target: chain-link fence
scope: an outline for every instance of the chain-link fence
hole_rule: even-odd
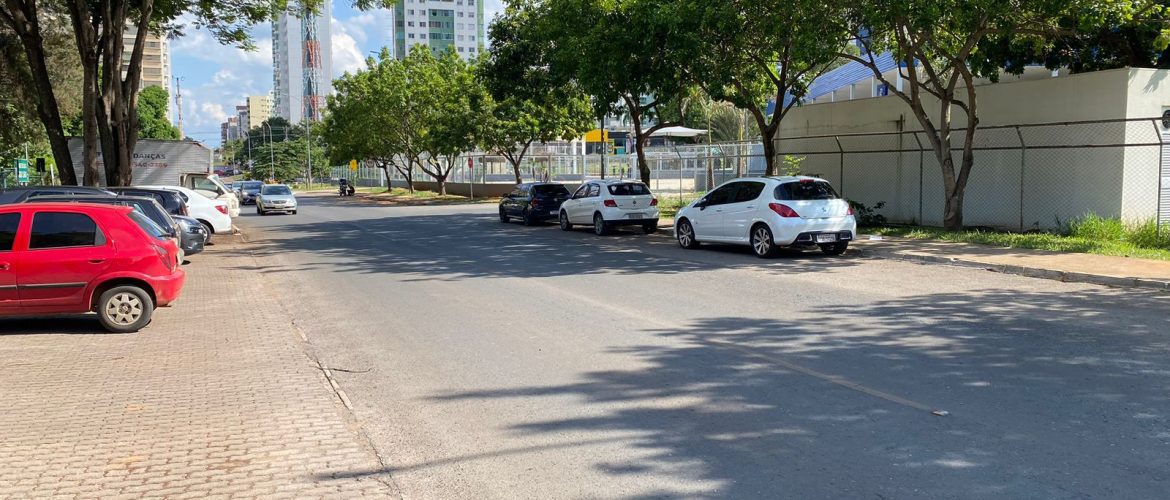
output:
[[[1148,220],[1159,216],[1162,224],[1170,223],[1170,152],[1163,146],[1170,134],[1160,119],[1145,118],[981,127],[975,134],[973,167],[965,193],[964,214],[965,224],[1019,230],[1055,228],[1088,213],[1131,220]],[[927,136],[918,130],[786,137],[777,140],[777,174],[796,169],[802,174],[822,177],[833,183],[844,197],[874,208],[890,222],[942,225],[944,198],[942,172]],[[723,182],[740,177],[763,175],[766,167],[762,144],[738,142],[646,148],[651,189],[666,199],[686,202]],[[574,185],[595,178],[638,178],[636,155],[581,155],[548,153],[527,155],[520,167],[521,182],[552,181]],[[448,180],[453,183],[510,184],[517,182],[511,164],[500,156],[477,153],[458,157]],[[364,166],[353,172],[345,167],[334,169],[334,178],[345,177],[362,185],[385,186],[383,170]],[[956,170],[961,161],[961,129],[953,134]],[[416,168],[415,180],[428,180],[426,175]],[[404,180],[398,172],[391,170],[392,181]]]

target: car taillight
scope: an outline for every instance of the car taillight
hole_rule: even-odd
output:
[[[852,216],[854,215],[854,211],[851,205],[847,207],[847,216]]]
[[[215,206],[218,211],[226,215],[228,214],[228,208],[226,205],[222,204],[216,204]]]
[[[534,208],[538,208],[541,205],[539,201],[535,199],[534,199],[530,201],[530,207]]]
[[[794,210],[786,205],[778,203],[769,203],[768,207],[782,217],[789,218],[793,218],[800,217],[798,213]]]
[[[607,207],[617,207],[616,201],[611,199],[607,199],[609,200],[604,200],[603,204]]]
[[[176,264],[175,259],[171,257],[170,253],[167,249],[163,247],[158,245],[153,245],[160,258],[167,267],[169,271],[173,271]]]
[[[656,206],[658,205],[658,201],[657,198],[652,198],[650,205],[652,206]]]

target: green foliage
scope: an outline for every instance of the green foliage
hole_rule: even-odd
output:
[[[854,213],[858,226],[867,227],[880,226],[886,224],[888,220],[881,214],[877,212],[887,204],[884,202],[879,202],[872,206],[868,206],[860,202],[853,200],[847,200]]]
[[[1092,239],[1107,240],[1119,240],[1123,239],[1126,232],[1125,224],[1119,219],[1102,217],[1095,214],[1089,214],[1085,216],[1071,221],[1070,220],[1068,232],[1070,236]]]
[[[142,138],[175,140],[180,139],[178,129],[171,124],[167,117],[167,112],[169,100],[169,96],[164,88],[157,86],[150,86],[141,90],[139,94],[138,113],[139,137]]]
[[[798,157],[790,155],[784,155],[782,160],[784,173],[783,175],[792,176],[797,176],[802,175],[802,164],[808,158],[803,156]]]
[[[1017,233],[981,230],[971,230],[951,231],[939,228],[908,226],[880,227],[866,229],[869,234],[920,239],[931,239],[955,242],[972,243],[1011,248],[1022,248],[1061,252],[1073,252],[1164,260],[1170,261],[1170,245],[1165,226],[1161,239],[1151,230],[1155,227],[1153,221],[1145,221],[1131,226],[1124,238],[1108,239],[1049,233]]]
[[[1163,227],[1160,236],[1156,220],[1150,219],[1139,221],[1123,221],[1117,218],[1108,218],[1091,213],[1068,222],[1068,236],[1090,240],[1125,242],[1139,248],[1161,248],[1170,249],[1170,228]]]
[[[289,182],[295,179],[305,177],[311,153],[312,167],[312,173],[314,178],[328,175],[331,167],[325,149],[321,143],[315,140],[311,146],[311,152],[306,145],[306,138],[302,136],[294,140],[283,141],[259,145],[252,150],[254,165],[250,170],[245,171],[245,178],[263,180],[274,179],[279,182]]]

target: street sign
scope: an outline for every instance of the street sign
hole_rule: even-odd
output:
[[[349,162],[349,167],[351,171],[357,171],[358,167],[358,163],[355,159],[351,159]]]
[[[22,184],[27,184],[29,181],[29,164],[28,160],[24,159],[20,159],[16,161],[17,177],[17,181]]]

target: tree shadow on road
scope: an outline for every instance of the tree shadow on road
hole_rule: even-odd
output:
[[[648,273],[669,274],[724,268],[750,268],[768,272],[817,272],[848,267],[858,264],[857,258],[825,256],[818,252],[789,252],[777,259],[763,260],[756,258],[746,248],[714,246],[697,251],[680,250],[670,237],[623,232],[601,238],[583,231],[562,232],[552,225],[526,227],[516,224],[500,224],[494,215],[459,214],[455,215],[415,215],[331,222],[301,222],[294,219],[268,226],[262,234],[252,239],[254,253],[263,261],[265,257],[292,252],[302,252],[320,260],[294,269],[275,266],[259,271],[269,273],[310,268],[374,274],[391,273],[425,279],[457,280],[466,278],[543,277],[609,273],[630,275]]]
[[[1170,459],[1170,334],[1167,298],[1098,289],[1060,294],[996,289],[892,299],[859,306],[843,305],[780,313],[777,318],[713,317],[652,333],[665,342],[611,349],[610,354],[636,357],[643,369],[590,371],[577,383],[438,394],[433,401],[461,405],[508,399],[531,408],[550,408],[505,430],[520,438],[584,440],[617,435],[646,458],[601,460],[589,465],[618,481],[626,474],[654,477],[668,486],[648,496],[703,496],[727,498],[1098,497],[1153,498],[1163,496]],[[569,396],[598,409],[585,415],[563,415],[555,406]],[[699,492],[687,489],[694,482],[719,484],[718,488]],[[581,460],[592,455],[573,453],[562,460]],[[950,416],[932,416],[931,409],[945,409]]]
[[[31,317],[0,319],[0,336],[34,335],[77,334],[118,335],[107,331],[100,324],[95,315],[69,315],[65,316]]]

